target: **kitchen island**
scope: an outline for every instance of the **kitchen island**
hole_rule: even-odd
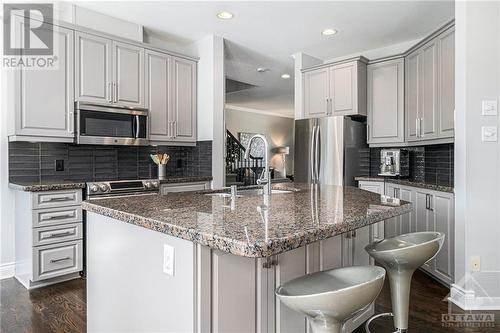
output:
[[[370,225],[411,211],[411,204],[393,200],[352,187],[324,186],[301,184],[280,184],[272,187],[286,193],[275,193],[267,201],[261,195],[243,194],[234,200],[224,195],[200,193],[157,195],[96,200],[84,202],[83,207],[87,212],[87,331],[240,332],[305,332],[308,326],[304,317],[280,305],[274,295],[275,288],[285,281],[307,273],[336,267],[371,263],[363,249],[370,241]],[[361,324],[373,311],[372,309],[350,321],[346,326],[346,331],[350,331]]]

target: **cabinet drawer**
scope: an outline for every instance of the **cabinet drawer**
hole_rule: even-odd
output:
[[[55,191],[32,193],[32,209],[36,209],[52,207],[57,207],[73,205],[79,205],[82,201],[82,189],[76,189],[74,190]]]
[[[33,281],[38,281],[80,271],[82,268],[82,240],[77,241],[68,242],[37,247],[33,248]]]
[[[81,206],[71,206],[67,207],[62,207],[50,208],[44,209],[32,210],[32,219],[34,228],[40,227],[57,225],[70,223],[81,222],[82,220],[82,210]]]
[[[82,239],[82,223],[72,223],[74,224],[69,224],[39,228],[33,229],[33,246],[38,246],[63,242],[75,240]]]

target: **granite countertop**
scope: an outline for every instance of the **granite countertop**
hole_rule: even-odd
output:
[[[210,196],[199,193],[176,193],[165,196],[155,194],[138,197],[102,199],[83,202],[83,208],[88,211],[194,242],[237,255],[249,257],[265,257],[278,254],[408,212],[412,210],[411,204],[402,200],[400,204],[392,205],[382,203],[380,195],[361,190],[354,187],[328,186],[315,186],[296,184],[277,184],[272,187],[278,189],[288,189],[293,186],[296,191],[284,194],[272,194],[269,205],[264,205],[263,196],[239,196],[232,205],[230,197]]]
[[[9,186],[11,189],[30,192],[53,191],[59,190],[74,189],[81,189],[85,188],[85,182],[62,181],[56,182],[52,181],[40,182],[9,182]]]
[[[85,182],[66,181],[42,181],[40,182],[10,182],[9,187],[16,190],[32,192],[49,191],[72,189],[85,188],[86,184]],[[183,176],[181,177],[168,177],[165,179],[160,180],[160,184],[175,183],[197,182],[206,181],[212,181],[212,176]]]
[[[355,181],[380,181],[384,182],[415,187],[444,192],[454,193],[454,188],[451,186],[446,186],[427,183],[411,181],[407,179],[401,179],[391,178],[379,176],[361,176],[359,177],[355,177]]]

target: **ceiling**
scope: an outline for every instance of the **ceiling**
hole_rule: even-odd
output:
[[[259,86],[245,91],[228,94],[226,102],[243,106],[293,114],[293,64],[292,53],[303,52],[321,59],[330,59],[366,50],[375,49],[422,37],[454,17],[454,2],[450,1],[291,1],[208,1],[204,2],[192,1],[165,1],[161,2],[137,1],[123,2],[105,1],[84,1],[76,4],[102,13],[142,25],[147,29],[158,32],[163,32],[171,38],[188,43],[198,40],[210,34],[224,37],[226,41],[226,75],[232,79]],[[234,14],[233,20],[219,20],[215,14],[221,11],[228,11]],[[339,32],[333,36],[322,36],[321,31],[326,28],[334,28]],[[271,70],[264,73],[256,73],[257,66],[267,68]],[[284,73],[292,75],[290,79],[284,80],[279,77]]]

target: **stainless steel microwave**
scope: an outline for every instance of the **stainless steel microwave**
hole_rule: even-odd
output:
[[[132,108],[77,102],[75,116],[76,127],[75,138],[77,144],[127,145],[148,145],[149,141],[148,124],[148,110],[140,108]]]

